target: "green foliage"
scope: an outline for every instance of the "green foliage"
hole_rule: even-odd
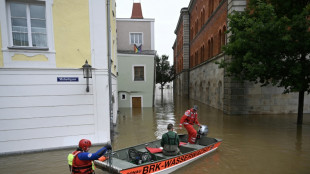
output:
[[[168,82],[172,81],[174,76],[173,69],[174,69],[172,65],[171,67],[170,64],[168,60],[168,56],[164,55],[163,54],[160,58],[157,54],[155,57],[156,67],[156,83],[160,83],[162,88],[167,82]]]
[[[276,86],[285,88],[284,93],[300,91],[305,91],[310,92],[310,61],[309,57],[310,49],[310,5],[309,0],[302,0],[298,1],[288,0],[251,0],[248,8],[243,12],[235,12],[229,16],[229,27],[227,32],[231,34],[228,43],[224,48],[225,53],[233,57],[230,62],[220,61],[220,67],[225,69],[228,75],[243,81],[244,80],[260,83],[264,86],[270,84]]]

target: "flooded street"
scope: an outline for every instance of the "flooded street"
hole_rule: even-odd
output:
[[[162,134],[166,132],[166,127],[168,123],[173,123],[178,133],[186,133],[185,129],[177,129],[181,117],[188,108],[194,104],[199,105],[198,118],[200,123],[208,125],[209,129],[208,136],[223,139],[223,142],[216,151],[174,172],[180,174],[190,173],[195,174],[205,173],[212,174],[259,174],[263,173],[278,174],[308,174],[310,170],[310,114],[304,114],[304,124],[300,127],[296,126],[297,114],[285,115],[253,115],[235,116],[225,115],[220,111],[195,101],[188,101],[184,99],[173,97],[172,90],[165,90],[163,100],[157,90],[156,97],[155,108],[135,109],[120,109],[119,117],[115,129],[115,134],[112,145],[115,150],[124,148],[133,145],[140,144],[160,138]],[[7,156],[0,156],[0,173],[8,173],[39,174],[45,173],[52,174],[68,173],[67,155],[75,149],[60,150],[37,153]],[[94,152],[101,147],[92,147],[90,152]],[[96,174],[106,173],[96,168]]]

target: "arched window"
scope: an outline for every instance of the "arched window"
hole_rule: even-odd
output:
[[[204,53],[205,57],[204,60],[207,60],[208,58],[208,42],[205,47],[204,45],[204,51],[205,49]]]
[[[209,15],[210,17],[213,12],[214,6],[214,0],[209,0]]]
[[[195,26],[195,35],[197,35],[198,31],[198,19],[196,19]]]
[[[191,27],[190,34],[190,40],[193,40],[193,36],[194,32],[193,34],[194,30],[193,32],[193,27]]]
[[[203,16],[202,9],[200,13],[200,17],[201,29],[202,27],[204,22],[203,21]]]
[[[211,15],[213,13],[214,9],[214,0],[211,0]]]
[[[195,61],[194,65],[195,67],[198,63],[198,51],[196,51],[195,54]]]
[[[190,68],[194,67],[193,66],[193,60],[194,56],[192,54],[190,57]]]
[[[203,8],[202,15],[203,24],[202,25],[205,23],[205,8]]]
[[[200,55],[201,57],[200,51],[201,51],[199,47],[197,51],[198,57],[196,65],[198,65],[200,62]]]
[[[218,53],[221,53],[222,41],[223,37],[222,39],[222,32],[223,31],[219,30],[218,43]]]
[[[204,62],[203,61],[203,57],[204,59],[203,54],[203,46],[201,46],[200,51],[200,63]]]
[[[211,58],[211,42],[212,41],[208,40],[208,59]]]
[[[212,58],[214,56],[213,52],[214,44],[213,36],[211,39],[211,43],[210,54]]]
[[[205,57],[205,45],[203,45],[202,48],[202,60],[203,62],[206,58]]]
[[[226,32],[225,34],[226,30],[226,26],[224,24],[223,28],[222,41],[222,45],[226,45]]]

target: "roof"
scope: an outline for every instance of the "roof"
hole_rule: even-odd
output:
[[[132,14],[131,19],[143,19],[142,11],[141,4],[142,3],[133,3]]]

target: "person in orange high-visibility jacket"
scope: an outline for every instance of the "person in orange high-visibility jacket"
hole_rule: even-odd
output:
[[[182,117],[180,121],[180,125],[179,126],[182,130],[182,126],[183,124],[188,133],[188,142],[191,144],[195,144],[197,133],[197,132],[192,125],[197,124],[199,127],[200,125],[198,121],[198,113],[197,115],[198,106],[196,105],[194,105],[194,107],[186,111],[184,115]]]

